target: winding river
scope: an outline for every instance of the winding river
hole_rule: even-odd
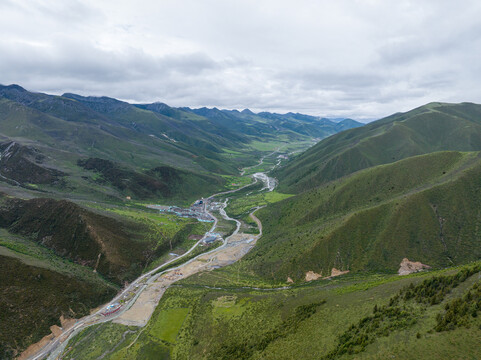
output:
[[[161,270],[173,262],[187,256],[199,246],[209,234],[215,231],[219,220],[207,208],[206,211],[214,220],[213,226],[196,244],[185,253],[140,276],[108,303],[93,313],[80,319],[71,327],[63,330],[62,334],[56,337],[29,359],[43,359],[48,356],[48,359],[56,359],[60,357],[69,341],[84,329],[90,326],[110,321],[131,326],[145,326],[149,320],[154,310],[167,288],[175,282],[201,271],[206,271],[231,264],[241,258],[251,249],[262,234],[262,223],[253,215],[257,208],[250,215],[257,223],[259,227],[259,235],[240,233],[241,222],[228,216],[225,210],[230,199],[226,198],[223,203],[215,203],[223,219],[236,222],[236,227],[233,233],[224,239],[222,245],[209,251],[196,256],[180,265],[163,270]],[[261,180],[264,185],[260,191],[267,190],[272,192],[277,184],[276,180],[261,172],[251,175],[253,182],[240,188],[214,194],[207,199],[210,205],[214,203],[214,198],[236,192]],[[117,312],[107,316],[103,315],[107,306],[116,307],[123,303]],[[266,156],[262,157],[258,165],[262,163]],[[245,173],[246,168],[242,170],[241,175]]]

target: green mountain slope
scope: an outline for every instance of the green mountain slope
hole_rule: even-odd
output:
[[[474,151],[481,150],[481,105],[469,103],[455,104],[432,103],[405,113],[399,113],[369,124],[363,127],[346,131],[327,138],[296,158],[275,173],[280,181],[280,190],[289,193],[298,193],[365,168],[377,165],[389,163],[411,156],[446,150],[461,151]]]
[[[73,203],[64,200],[42,199],[25,200],[10,198],[5,198],[0,208],[0,227],[30,239],[54,251],[57,255],[96,270],[100,274],[111,281],[120,284],[124,281],[130,281],[140,275],[143,268],[152,260],[162,255],[168,250],[165,245],[170,239],[157,233],[148,223],[143,223],[126,218],[116,218],[85,209]]]
[[[86,97],[68,93],[61,96],[30,92],[17,85],[0,86],[0,139],[3,151],[12,143],[22,151],[16,151],[14,159],[5,164],[10,156],[1,160],[0,179],[10,185],[19,186],[40,192],[62,197],[68,193],[77,198],[100,198],[110,201],[118,201],[128,196],[138,199],[161,199],[165,202],[188,202],[224,188],[225,180],[221,175],[237,175],[240,167],[254,163],[261,155],[262,151],[289,144],[290,140],[309,142],[315,137],[324,137],[340,130],[337,123],[332,123],[327,133],[317,118],[299,114],[283,115],[271,114],[272,120],[249,112],[223,111],[215,109],[176,109],[160,103],[134,105],[107,97]],[[129,183],[119,186],[111,181],[99,181],[97,176],[84,170],[93,170],[78,165],[90,159],[98,159],[115,163]],[[257,144],[274,143],[264,149]],[[348,126],[357,126],[354,121]]]
[[[362,124],[351,119],[345,119],[337,123],[325,118],[296,113],[276,114],[278,113],[261,112],[256,114],[247,109],[240,112],[236,110],[220,110],[216,108],[211,109],[205,108],[197,109],[183,108],[183,110],[208,118],[220,126],[225,126],[238,132],[255,136],[264,140],[270,137],[275,137],[282,135],[293,141],[301,138],[307,136],[321,139],[341,131],[348,129],[362,126]]]
[[[116,324],[101,324],[87,329],[69,342],[70,349],[64,353],[64,359],[92,359],[106,353],[106,359],[142,358],[149,359],[343,359],[448,359],[477,359],[481,354],[477,339],[481,336],[481,323],[480,310],[476,303],[481,299],[480,263],[464,268],[422,273],[406,277],[379,275],[351,276],[314,282],[306,286],[262,290],[239,286],[236,282],[237,275],[232,272],[230,287],[216,285],[217,271],[201,274],[192,286],[188,279],[167,290],[146,327],[139,329]]]
[[[0,246],[0,270],[2,275],[0,285],[0,358],[7,359],[17,357],[23,349],[40,340],[49,333],[52,325],[60,325],[60,315],[68,318],[85,316],[89,314],[89,310],[111,299],[115,294],[117,289],[105,282],[82,279],[77,275],[67,274],[49,269],[41,264],[29,263],[10,256],[3,256],[4,251]],[[39,263],[38,259],[33,260]]]
[[[102,206],[86,208],[68,201],[39,198],[27,200],[2,196],[0,206],[0,358],[9,358],[50,333],[49,327],[58,323],[61,315],[68,318],[86,316],[90,310],[112,299],[122,285],[135,279],[149,266],[162,263],[169,259],[169,252],[180,254],[188,250],[211,225],[192,219],[182,218],[147,210]]]
[[[431,154],[413,157],[390,164],[370,168],[269,206],[259,211],[259,217],[264,223],[264,235],[255,247],[238,266],[252,270],[262,277],[285,281],[289,277],[295,280],[302,280],[309,270],[329,277],[332,268],[354,271],[396,271],[404,257],[438,268],[460,264],[481,258],[481,233],[477,230],[481,224],[479,207],[481,190],[481,157],[480,153],[438,152]]]

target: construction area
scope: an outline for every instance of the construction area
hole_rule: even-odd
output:
[[[165,291],[171,284],[201,271],[208,271],[231,264],[237,261],[250,251],[257,241],[258,237],[251,234],[238,233],[228,238],[226,244],[209,253],[199,256],[193,260],[163,274],[146,288],[140,295],[131,308],[123,313],[113,321],[124,325],[133,326],[145,326],[149,320],[157,305]]]
[[[171,213],[176,215],[180,217],[189,218],[194,218],[200,221],[207,222],[213,222],[214,220],[212,216],[206,211],[207,205],[204,200],[197,200],[191,207],[187,208],[183,208],[176,206],[154,205],[147,205],[147,207],[153,209],[157,210],[161,212]]]

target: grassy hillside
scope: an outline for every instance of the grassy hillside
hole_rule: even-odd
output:
[[[66,94],[59,96],[30,92],[17,85],[0,86],[0,151],[5,152],[13,142],[15,152],[2,154],[0,166],[0,181],[12,186],[19,186],[38,193],[32,196],[45,196],[46,192],[52,196],[119,201],[127,196],[143,199],[156,199],[171,203],[179,202],[188,203],[198,198],[223,189],[225,184],[221,175],[237,175],[242,167],[254,164],[267,151],[289,147],[292,141],[305,143],[304,148],[312,144],[313,138],[321,138],[344,129],[340,124],[300,114],[269,114],[257,115],[250,112],[222,111],[215,109],[176,109],[160,103],[134,105],[107,97],[86,97],[74,94]],[[99,178],[85,172],[78,164],[90,158],[113,163],[122,175],[123,185],[108,180],[101,182]],[[359,126],[355,121],[346,122],[347,127]],[[101,173],[102,169],[91,169]]]
[[[5,138],[4,144],[10,144],[13,140],[17,145],[43,157],[44,167],[51,168],[51,171],[43,171],[36,162],[32,162],[25,151],[17,157],[34,170],[26,172],[25,165],[19,169],[19,161],[3,164],[7,159],[2,160],[2,174],[6,181],[18,181],[23,184],[34,183],[45,183],[54,185],[54,178],[60,174],[66,175],[63,184],[74,188],[78,188],[78,192],[89,195],[85,188],[90,185],[82,177],[82,171],[76,166],[78,159],[86,156],[104,159],[122,164],[132,172],[141,172],[161,167],[170,167],[173,172],[180,171],[195,182],[198,178],[197,187],[185,187],[182,194],[178,194],[174,191],[167,197],[195,199],[199,193],[207,193],[214,189],[222,188],[222,178],[213,176],[207,183],[204,175],[209,171],[216,173],[234,173],[238,170],[224,161],[222,156],[211,151],[194,148],[189,150],[165,140],[145,135],[141,135],[121,127],[110,128],[86,123],[65,121],[9,101],[0,99],[0,132]],[[59,189],[58,185],[44,190],[54,191]],[[45,181],[49,172],[53,181]],[[171,182],[170,187],[177,184]],[[12,164],[18,167],[12,169]]]
[[[410,158],[391,164],[374,167],[268,206],[257,213],[264,225],[264,235],[253,250],[242,260],[234,266],[267,279],[285,282],[288,276],[297,281],[304,279],[306,272],[311,271],[329,276],[332,268],[354,272],[369,271],[395,272],[404,257],[438,268],[460,264],[481,258],[479,227],[481,223],[479,210],[480,196],[481,157],[479,153],[440,152]]]
[[[36,242],[53,250],[58,255],[80,264],[85,265],[97,270],[101,274],[118,283],[135,278],[146,264],[149,256],[148,252],[154,252],[156,244],[145,239],[150,229],[133,222],[121,222],[115,219],[90,212],[70,202],[47,199],[35,199],[27,201],[16,199],[6,199],[0,209],[0,226],[14,233],[29,237]]]
[[[30,265],[16,258],[5,256],[0,254],[0,269],[2,276],[0,287],[0,358],[4,359],[12,357],[23,350],[31,344],[37,342],[44,336],[50,333],[49,326],[56,325],[60,326],[60,316],[63,315],[68,318],[85,316],[89,314],[89,310],[109,300],[117,292],[114,287],[104,283],[89,281],[76,276],[68,275],[42,267]]]
[[[405,113],[399,113],[378,121],[373,122],[363,127],[345,131],[327,138],[296,158],[291,160],[286,166],[278,170],[275,174],[280,180],[280,190],[287,193],[297,193],[307,190],[362,169],[377,165],[394,162],[407,157],[445,150],[462,151],[476,151],[481,150],[481,105],[469,103],[455,104],[432,103]]]
[[[105,302],[116,294],[118,287],[101,277],[90,268],[77,264],[57,255],[51,250],[25,237],[13,235],[2,229],[0,233],[0,266],[1,270],[0,295],[0,358],[10,358],[33,343],[38,341],[50,332],[49,328],[53,325],[61,326],[59,317],[72,318],[80,317],[88,314],[89,310]]]
[[[182,219],[164,215],[148,210],[128,210],[120,208],[108,208],[86,209],[76,204],[63,200],[41,199],[24,200],[5,197],[0,207],[0,226],[12,233],[22,235],[47,248],[52,250],[59,256],[95,270],[104,277],[118,284],[135,279],[149,264],[180,246],[183,247],[191,234],[200,235],[206,231],[206,225],[194,219]]]
[[[69,343],[71,347],[63,356],[67,359],[89,359],[105,354],[106,359],[253,359],[411,359],[418,356],[424,359],[476,358],[481,355],[477,340],[481,333],[479,311],[480,263],[466,267],[404,277],[392,276],[366,275],[356,277],[349,275],[337,279],[317,281],[305,286],[266,291],[247,288],[205,288],[201,285],[213,285],[208,279],[215,279],[214,274],[205,274],[207,281],[198,276],[197,285],[179,285],[167,290],[149,323],[143,330],[114,324],[102,325],[86,329]],[[453,315],[453,309],[465,309]]]
[[[142,200],[156,198],[183,200],[187,202],[203,195],[211,194],[223,186],[224,180],[220,177],[204,174],[195,175],[190,172],[166,166],[160,166],[144,172],[138,172],[123,167],[119,164],[108,160],[96,158],[89,158],[87,159],[80,159],[76,162],[78,166],[93,173],[89,179],[98,184],[105,185],[109,185],[117,190],[126,196]]]

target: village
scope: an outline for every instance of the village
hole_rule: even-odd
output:
[[[190,218],[194,218],[200,221],[205,222],[214,222],[214,218],[207,212],[208,200],[201,199],[197,201],[189,208],[183,208],[176,206],[154,205],[149,205],[146,207],[157,210],[161,212],[171,213],[176,215],[180,217]]]

